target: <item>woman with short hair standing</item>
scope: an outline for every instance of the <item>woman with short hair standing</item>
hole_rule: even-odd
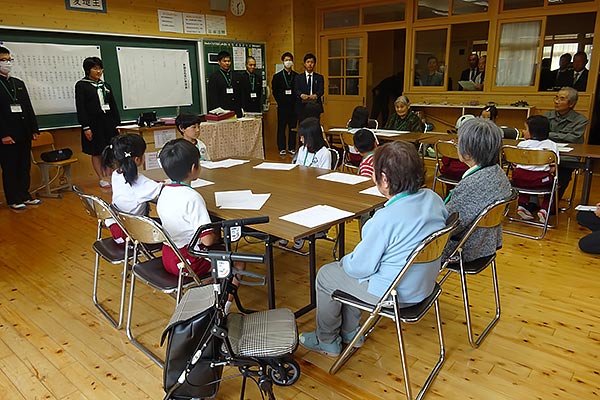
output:
[[[117,127],[120,123],[120,117],[113,90],[108,83],[104,82],[101,78],[103,74],[103,64],[101,59],[97,57],[88,57],[83,62],[85,77],[75,84],[75,97],[78,120],[81,125],[81,133],[82,151],[91,156],[93,168],[97,175],[100,187],[109,187],[110,183],[104,179],[108,175],[102,165],[102,151],[109,143],[111,138],[118,134]]]

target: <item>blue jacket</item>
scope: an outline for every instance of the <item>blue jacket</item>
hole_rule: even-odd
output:
[[[353,252],[343,257],[341,261],[346,273],[362,282],[369,281],[368,292],[376,296],[382,296],[405,265],[408,257],[413,250],[421,241],[432,233],[444,227],[448,213],[441,198],[430,189],[420,189],[417,193],[396,199],[390,199],[362,228],[362,239]],[[418,303],[431,293],[440,268],[440,259],[431,263],[414,265],[397,287],[399,302],[407,304]]]

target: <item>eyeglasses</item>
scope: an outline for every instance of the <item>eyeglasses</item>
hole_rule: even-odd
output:
[[[0,62],[4,63],[13,62],[14,60],[13,58],[9,58],[7,59],[0,59]]]

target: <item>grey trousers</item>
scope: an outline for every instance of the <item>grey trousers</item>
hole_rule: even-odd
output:
[[[373,295],[368,292],[368,282],[359,283],[359,281],[347,275],[343,268],[341,263],[336,261],[325,265],[318,272],[316,281],[317,303],[316,315],[317,331],[317,337],[321,343],[332,343],[341,335],[348,334],[354,330],[360,325],[361,313],[360,309],[345,305],[331,298],[332,293],[336,290],[342,290],[360,299],[369,303],[374,304],[379,301],[379,297]]]

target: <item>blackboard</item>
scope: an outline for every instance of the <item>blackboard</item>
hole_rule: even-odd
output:
[[[232,62],[231,67],[233,71],[241,72],[245,70],[245,60],[247,56],[254,56],[257,60],[257,65],[256,72],[262,77],[263,85],[262,97],[264,105],[268,101],[267,90],[267,78],[265,44],[257,42],[247,42],[228,40],[223,40],[203,39],[201,45],[202,52],[200,65],[202,69],[201,74],[203,77],[201,91],[206,94],[206,87],[209,77],[220,69],[215,56],[221,51],[228,51],[232,56]],[[237,57],[235,53],[236,49],[243,50],[244,54],[236,64]],[[204,97],[202,101],[204,112],[207,112],[207,103]]]
[[[111,85],[115,93],[115,97],[119,106],[122,121],[128,121],[135,120],[141,111],[156,111],[158,117],[168,117],[175,116],[180,111],[200,113],[201,103],[201,82],[198,64],[198,42],[194,40],[179,40],[173,39],[93,34],[65,32],[11,29],[0,29],[0,41],[17,42],[48,43],[70,45],[100,45],[101,55],[104,66],[104,80]],[[117,47],[136,47],[149,48],[180,49],[189,51],[192,82],[192,105],[184,107],[163,107],[150,110],[123,110],[121,91],[121,83],[117,58]],[[64,114],[38,115],[38,122],[41,128],[48,128],[78,126],[76,113],[66,113]],[[18,54],[13,54],[13,57],[18,57]],[[82,67],[81,78],[84,75]],[[76,83],[73,81],[73,90]]]

